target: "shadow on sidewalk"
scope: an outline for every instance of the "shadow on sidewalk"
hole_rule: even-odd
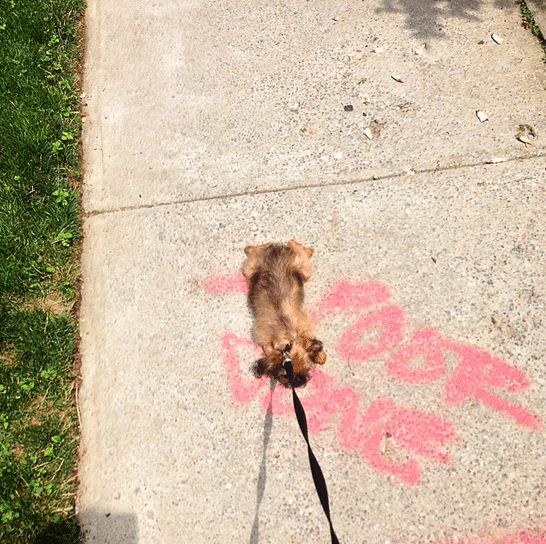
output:
[[[132,514],[111,514],[107,512],[87,511],[79,513],[80,529],[80,542],[83,544],[91,543],[110,544],[138,544],[138,528],[136,515]],[[52,544],[57,541],[52,541],[47,544]],[[58,544],[65,544],[62,540]],[[38,542],[35,544],[42,544]],[[69,544],[76,544],[72,542]]]
[[[435,38],[440,39],[445,37],[442,32],[442,26],[447,18],[457,18],[478,23],[482,21],[479,13],[487,3],[483,0],[456,0],[446,3],[440,0],[384,0],[383,7],[377,10],[378,13],[406,13],[406,26],[414,33],[415,37],[425,39]],[[495,0],[494,4],[497,9],[519,9],[516,3],[509,0]]]
[[[273,424],[272,402],[273,392],[276,384],[275,380],[271,380],[270,389],[270,398],[264,422],[263,443],[263,452],[260,467],[257,485],[255,514],[251,532],[249,544],[259,544],[259,511],[265,490],[266,484],[266,467],[267,449]]]

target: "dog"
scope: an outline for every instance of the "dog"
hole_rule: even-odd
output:
[[[309,315],[303,309],[304,292],[303,284],[310,279],[311,271],[310,259],[314,252],[312,248],[304,246],[292,239],[286,245],[270,243],[245,247],[246,260],[243,266],[243,273],[249,286],[248,301],[254,317],[253,340],[262,347],[265,356],[256,362],[255,373],[257,377],[266,375],[277,380],[285,387],[302,387],[310,380],[310,371],[314,364],[325,364],[326,358],[322,343],[314,337],[313,328]],[[286,360],[292,360],[293,373],[291,382],[283,365]]]

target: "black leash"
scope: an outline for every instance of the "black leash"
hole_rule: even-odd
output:
[[[324,476],[317,460],[313,452],[309,441],[306,417],[303,407],[295,391],[295,388],[292,386],[293,403],[299,425],[308,447],[309,460],[315,486],[325,514],[329,522],[331,539],[332,544],[340,544],[334,530],[330,515],[328,493]],[[287,373],[289,381],[292,385],[293,381],[293,371],[292,362],[286,353],[283,365]]]

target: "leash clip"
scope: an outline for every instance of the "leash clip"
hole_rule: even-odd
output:
[[[285,349],[282,351],[283,361],[282,365],[287,374],[290,383],[292,383],[293,375],[293,368],[292,361],[289,354],[292,346],[291,343],[286,345]]]

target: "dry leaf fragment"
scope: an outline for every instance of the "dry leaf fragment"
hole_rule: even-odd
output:
[[[477,110],[476,111],[476,115],[480,122],[482,123],[488,120],[488,118],[487,114],[480,109],[479,109]]]
[[[368,139],[372,140],[377,138],[380,136],[384,123],[377,120],[372,120],[368,126],[364,129],[364,133]]]
[[[519,135],[518,134],[517,139],[526,145],[533,145],[533,140],[524,135]]]
[[[498,157],[494,157],[485,161],[485,164],[496,164],[504,162],[508,160],[507,158]]]
[[[518,125],[518,131],[516,135],[516,139],[523,143],[527,146],[533,144],[537,137],[537,133],[531,125]]]

